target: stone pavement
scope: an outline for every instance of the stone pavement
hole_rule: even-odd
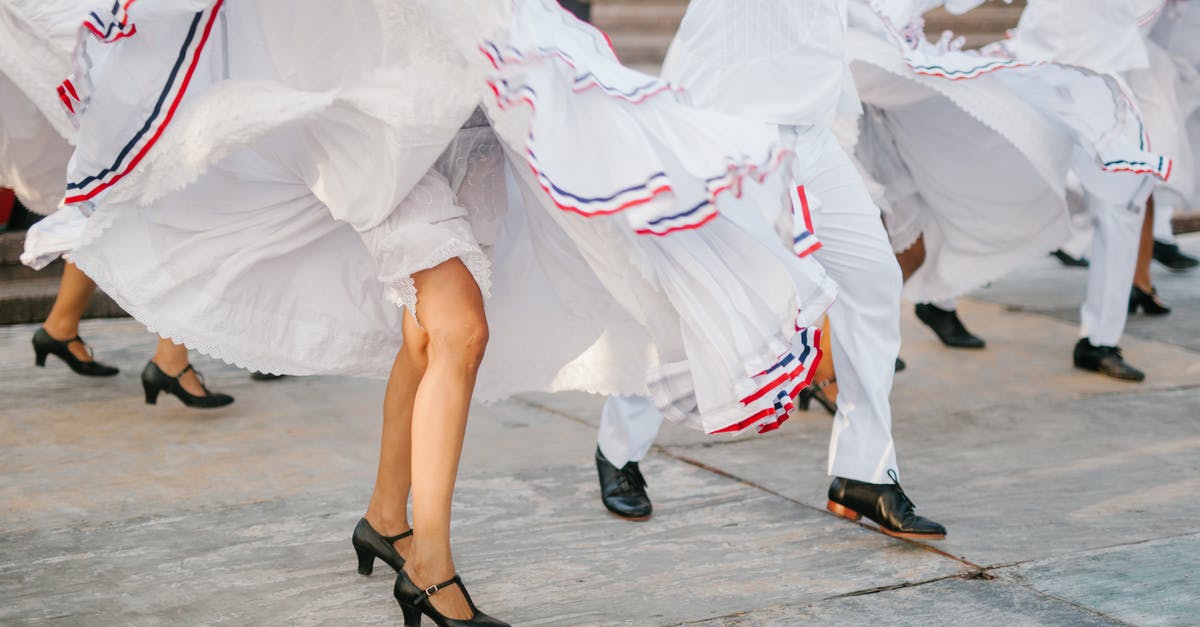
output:
[[[829,418],[818,411],[799,414],[780,431],[765,437],[720,440],[668,427],[644,468],[657,509],[651,522],[630,523],[608,516],[598,501],[592,457],[600,399],[580,394],[530,395],[475,410],[456,501],[456,549],[464,578],[485,610],[522,625],[794,625],[798,624],[1185,625],[1200,623],[1200,274],[1156,275],[1161,290],[1176,312],[1165,320],[1134,319],[1124,345],[1129,359],[1150,373],[1141,386],[1075,372],[1069,362],[1076,331],[1072,318],[1085,275],[1046,259],[964,302],[962,318],[990,342],[987,351],[966,354],[945,349],[906,312],[904,355],[910,365],[894,389],[895,428],[906,488],[924,512],[949,526],[948,540],[927,544],[897,541],[824,512],[825,466]],[[33,369],[29,325],[0,329],[0,625],[343,625],[400,623],[383,565],[369,579],[357,576],[348,536],[368,497],[376,459],[381,383],[324,377],[256,383],[236,369],[197,357],[212,386],[239,397],[233,407],[206,413],[186,409],[171,399],[144,406],[137,378],[155,340],[131,320],[87,321],[82,331],[102,357],[123,367],[121,376],[108,381],[79,379],[54,360],[47,369]],[[1185,248],[1200,254],[1200,236],[1186,236]]]

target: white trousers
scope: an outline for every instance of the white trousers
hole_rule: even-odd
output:
[[[831,133],[824,132],[814,141],[810,132],[802,149],[813,157],[810,166],[802,168],[805,193],[821,202],[812,204],[813,227],[823,247],[814,255],[840,287],[839,297],[829,312],[833,331],[832,349],[839,385],[839,411],[834,421],[829,450],[829,475],[874,483],[889,483],[888,470],[898,471],[895,449],[891,433],[891,412],[889,398],[900,341],[899,325],[901,274],[878,210],[855,167]],[[599,441],[601,451],[616,466],[641,459],[648,451],[663,419],[648,400],[635,397],[611,397],[602,411]]]
[[[619,468],[630,462],[641,462],[653,444],[664,419],[650,398],[641,396],[611,396],[606,401],[602,410],[598,438],[599,447],[604,456],[614,465]]]
[[[1118,344],[1128,318],[1128,300],[1136,265],[1146,201],[1153,188],[1153,182],[1148,176],[1123,173],[1100,172],[1081,151],[1076,151],[1074,170],[1083,184],[1088,214],[1094,228],[1086,297],[1081,310],[1081,335],[1097,346],[1114,346]]]
[[[1171,194],[1154,192],[1155,208],[1153,230],[1153,236],[1156,241],[1175,244],[1176,240],[1173,230],[1172,219],[1175,212],[1175,200]]]
[[[839,286],[839,297],[829,311],[832,351],[839,385],[838,412],[834,419],[829,449],[829,475],[873,483],[889,483],[888,470],[899,472],[891,429],[890,392],[901,341],[899,323],[902,283],[901,273],[878,209],[854,164],[830,132],[824,140],[798,149],[818,148],[815,159],[803,169],[805,192],[819,200],[812,216],[815,234],[823,246],[814,255]]]

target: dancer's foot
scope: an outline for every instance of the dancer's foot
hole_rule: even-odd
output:
[[[1060,249],[1051,253],[1051,255],[1058,259],[1063,266],[1079,268],[1088,268],[1090,264],[1089,260],[1084,257],[1075,257]]]
[[[158,395],[163,392],[176,396],[186,406],[196,408],[217,408],[226,406],[234,402],[234,398],[226,394],[211,392],[205,386],[202,378],[189,363],[174,377],[153,361],[149,361],[141,376],[147,404],[156,404]]]
[[[1171,313],[1171,309],[1163,303],[1159,297],[1156,289],[1152,285],[1148,290],[1144,290],[1136,285],[1134,285],[1131,290],[1128,311],[1131,314],[1136,314],[1140,308],[1147,316],[1163,316]]]
[[[619,469],[609,461],[597,446],[595,456],[601,491],[602,502],[610,512],[620,517],[635,521],[644,521],[652,516],[652,504],[646,492],[647,483],[641,473],[638,462],[629,462]]]
[[[1116,379],[1138,382],[1145,380],[1145,374],[1125,361],[1119,347],[1113,346],[1098,346],[1091,344],[1087,338],[1082,338],[1075,347],[1073,356],[1075,368],[1103,374]]]
[[[411,544],[413,531],[406,525],[396,525],[397,529],[391,529],[383,524],[372,525],[365,516],[357,523],[352,536],[352,543],[358,559],[358,574],[371,576],[375,559],[381,559],[398,573],[403,567]],[[376,529],[384,529],[389,530],[381,533]]]
[[[985,341],[971,333],[964,326],[954,310],[945,310],[928,303],[921,303],[916,305],[915,312],[919,320],[931,328],[943,343],[950,348],[981,349],[985,347]]]
[[[812,401],[816,401],[832,416],[836,416],[838,409],[836,402],[836,377],[828,380],[813,383],[802,389],[796,398],[796,404],[799,409],[807,411]]]
[[[893,484],[872,484],[838,477],[834,479],[829,488],[827,508],[837,515],[855,521],[864,516],[878,524],[883,533],[895,537],[920,540],[939,540],[946,536],[946,528],[940,524],[915,514],[915,506],[900,486],[895,471],[889,471],[889,476],[893,479]]]
[[[411,623],[411,607],[416,609],[438,622],[438,615],[454,621],[495,620],[480,612],[474,605],[451,566],[447,569],[425,569],[410,561],[398,574],[393,595],[405,610],[406,625]],[[503,625],[498,622],[480,622],[479,625]],[[472,625],[477,623],[471,622],[462,623],[456,622],[452,625]],[[446,575],[445,570],[449,570],[452,574]]]
[[[1153,246],[1153,258],[1157,261],[1173,271],[1182,272],[1193,269],[1200,265],[1200,259],[1188,255],[1182,252],[1177,244],[1155,240]]]
[[[119,373],[119,369],[95,361],[93,356],[87,344],[75,333],[71,333],[61,336],[56,336],[44,327],[36,331],[33,337],[32,342],[35,352],[35,364],[40,367],[44,366],[47,355],[56,355],[76,373],[84,376],[105,377],[113,376]]]

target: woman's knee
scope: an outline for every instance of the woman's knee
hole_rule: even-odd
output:
[[[428,340],[427,354],[430,362],[448,361],[470,368],[477,368],[482,361],[489,338],[489,328],[483,312],[457,312],[452,316],[429,321],[424,325]]]

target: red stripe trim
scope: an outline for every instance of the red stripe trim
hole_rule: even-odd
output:
[[[217,16],[224,0],[216,0],[211,11],[209,18],[182,83],[169,109],[163,118],[156,132],[135,156],[124,170],[109,180],[86,193],[65,198],[63,202],[70,204],[87,201],[119,181],[136,167],[161,136],[170,123],[188,89],[189,84],[204,50]]]
[[[815,236],[816,232],[813,226],[811,217],[809,204],[806,193],[805,186],[802,185],[797,187],[797,193],[800,201],[803,220],[807,231],[811,233]]]
[[[806,257],[819,250],[823,248],[823,244],[821,242],[817,242],[811,246],[807,249],[801,252],[797,253],[798,257],[802,258]]]

